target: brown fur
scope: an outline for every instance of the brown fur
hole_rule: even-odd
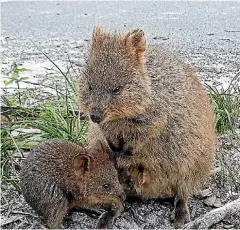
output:
[[[137,194],[145,198],[170,197],[174,196],[186,203],[189,196],[199,190],[206,181],[209,175],[215,149],[216,138],[214,128],[214,116],[209,100],[193,70],[170,53],[158,45],[146,47],[144,34],[142,30],[135,30],[127,34],[118,35],[118,34],[111,35],[98,28],[104,36],[99,36],[94,30],[89,56],[85,70],[78,83],[78,98],[79,104],[84,111],[91,114],[91,108],[97,108],[105,112],[99,125],[90,121],[88,136],[91,147],[98,139],[107,140],[116,145],[120,136],[125,140],[124,149],[133,148],[132,156],[121,155],[118,160],[118,166],[127,170],[134,168],[137,170],[141,164],[146,171],[150,182],[147,186],[135,186]],[[177,213],[185,213],[180,217],[175,218],[175,226],[180,226],[186,218],[186,212],[180,210],[185,205],[177,205]],[[114,89],[121,86],[122,91],[117,95],[112,93]],[[89,110],[85,110],[87,104]]]
[[[28,157],[23,164],[21,174],[21,186],[22,192],[26,200],[35,211],[40,215],[44,217],[49,228],[60,228],[63,217],[66,215],[68,208],[78,207],[87,209],[90,208],[104,208],[111,209],[116,211],[116,216],[119,215],[122,209],[122,202],[124,196],[122,186],[119,184],[117,172],[104,149],[100,141],[89,151],[77,145],[67,141],[54,139],[42,143],[32,150]],[[110,188],[104,188],[107,184]]]

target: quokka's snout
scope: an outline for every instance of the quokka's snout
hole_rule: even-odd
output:
[[[90,116],[91,120],[95,123],[100,123],[103,119],[103,111],[101,109],[97,108],[93,108],[91,111]]]

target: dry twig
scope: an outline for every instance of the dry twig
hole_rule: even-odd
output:
[[[215,224],[224,219],[227,215],[228,214],[234,214],[239,213],[240,216],[240,198],[237,199],[219,208],[213,210],[201,216],[195,220],[190,222],[184,226],[184,229],[203,228],[208,228],[214,224]]]

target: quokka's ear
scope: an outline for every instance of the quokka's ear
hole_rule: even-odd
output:
[[[96,48],[101,40],[106,37],[107,34],[104,31],[100,25],[95,25],[93,29],[92,35],[91,46],[92,48]]]
[[[140,29],[136,29],[131,32],[129,32],[126,36],[125,41],[128,47],[134,50],[138,53],[141,53],[145,51],[146,49],[146,41],[144,33],[144,31]]]
[[[85,154],[80,154],[76,156],[75,157],[73,162],[74,166],[74,169],[75,175],[80,176],[84,176],[89,172],[92,159],[93,158],[89,155]]]
[[[146,49],[146,42],[144,34],[144,31],[140,29],[136,29],[131,32],[128,33],[123,40],[127,51],[129,53],[133,56],[136,61],[137,59],[137,64],[142,68],[144,69],[144,52]]]

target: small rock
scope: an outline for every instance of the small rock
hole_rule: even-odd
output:
[[[231,39],[227,38],[220,38],[220,40],[227,41],[231,41]]]
[[[214,207],[218,208],[222,206],[221,199],[220,198],[216,198],[216,199],[213,205]]]
[[[214,226],[216,229],[222,229],[224,226],[222,222],[217,224]]]
[[[170,38],[160,36],[156,36],[152,38],[155,40],[168,40]]]
[[[74,48],[78,49],[84,46],[82,45],[78,45],[74,47]]]
[[[203,201],[205,205],[209,206],[213,206],[213,205],[215,202],[217,197],[215,196],[217,195],[213,195],[208,197]]]
[[[226,229],[230,229],[234,228],[234,225],[230,224],[231,225],[225,225],[223,226],[225,230]]]
[[[209,187],[208,189],[205,189],[200,191],[200,195],[204,198],[209,196],[212,195],[212,191]]]

